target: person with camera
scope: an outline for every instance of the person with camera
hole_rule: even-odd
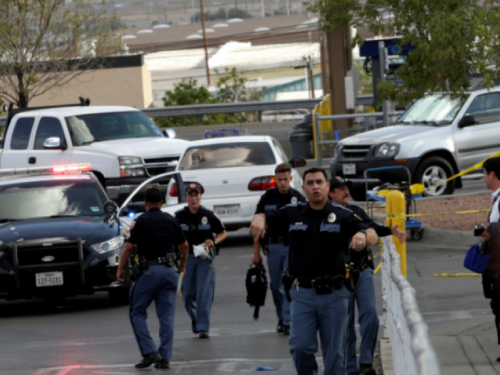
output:
[[[178,278],[176,267],[174,267],[176,246],[180,247],[182,255],[178,271],[184,273],[189,249],[185,236],[177,220],[170,215],[159,210],[163,204],[162,195],[158,189],[150,188],[145,193],[145,204],[146,212],[137,218],[123,249],[117,272],[117,280],[123,283],[125,274],[124,269],[137,244],[137,253],[141,266],[141,272],[130,291],[129,314],[130,320],[138,346],[143,357],[142,361],[136,364],[134,368],[141,369],[146,368],[153,364],[159,369],[168,369],[172,353],[176,294],[177,290]],[[160,322],[160,338],[161,342],[158,352],[147,326],[147,309],[154,299],[157,316]]]
[[[490,305],[495,316],[495,324],[497,331],[498,344],[500,345],[500,282],[496,276],[500,271],[500,225],[497,225],[500,221],[500,157],[496,157],[485,160],[483,166],[484,179],[487,189],[492,190],[492,203],[490,212],[488,218],[488,225],[483,224],[474,228],[474,235],[480,235],[486,241],[482,247],[482,253],[489,253],[490,256],[482,275],[483,289],[485,297],[492,299]],[[496,362],[500,362],[500,357],[498,357]]]

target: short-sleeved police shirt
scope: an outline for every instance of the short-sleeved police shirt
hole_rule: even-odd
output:
[[[177,211],[175,215],[183,231],[187,238],[189,246],[189,253],[193,254],[193,245],[198,245],[204,242],[208,239],[214,240],[214,234],[220,234],[225,230],[224,226],[218,217],[211,211],[202,206],[198,210],[195,215],[191,213],[188,206],[185,206],[184,209]]]
[[[334,276],[345,271],[344,265],[349,257],[348,246],[352,237],[361,230],[368,228],[353,212],[342,207],[327,202],[321,210],[312,209],[309,203],[300,203],[296,205],[289,205],[277,211],[267,212],[265,214],[268,227],[277,230],[288,230],[290,237],[289,268],[295,276],[313,279],[319,276]]]
[[[136,223],[130,232],[130,238],[126,241],[138,246],[138,255],[147,257],[145,259],[152,260],[164,256],[168,253],[172,253],[176,250],[173,248],[185,242],[186,238],[177,220],[169,214],[163,212],[158,208],[152,208],[136,219]]]
[[[298,191],[296,189],[290,188],[288,192],[284,194],[280,193],[277,187],[266,190],[266,191],[261,197],[256,209],[255,214],[263,213],[271,211],[276,211],[289,204],[296,204],[300,202],[306,202],[306,198]],[[267,235],[271,237],[287,235],[287,231],[282,232],[278,231],[274,231],[270,229],[267,231]]]

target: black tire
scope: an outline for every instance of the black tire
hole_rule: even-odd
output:
[[[418,165],[413,183],[418,183],[423,184],[426,189],[434,185],[440,181],[447,179],[454,175],[453,169],[449,162],[442,158],[437,156],[433,156],[425,159]],[[423,194],[425,196],[439,196],[452,194],[455,187],[455,180],[451,180],[430,190],[425,190]]]
[[[362,187],[354,187],[350,189],[349,190],[351,196],[353,200],[358,201],[362,201],[366,202],[366,198],[367,198],[366,194],[366,190],[365,186],[360,186]]]

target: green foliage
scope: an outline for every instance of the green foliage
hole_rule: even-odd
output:
[[[233,8],[228,11],[228,17],[229,19],[234,18],[243,18],[241,19],[248,18],[252,18],[252,15],[243,9],[239,8]]]
[[[174,85],[174,90],[168,90],[163,98],[164,106],[175,106],[201,104],[231,103],[236,102],[259,101],[263,96],[263,92],[258,92],[254,89],[249,89],[245,86],[247,79],[237,72],[236,68],[230,69],[226,68],[227,75],[220,78],[216,85],[216,91],[215,96],[211,94],[205,86],[198,86],[198,81],[192,78],[185,79]],[[205,115],[200,119],[200,123],[208,125],[213,124],[221,124],[238,123],[256,120],[256,113],[237,113],[235,114],[227,114]],[[197,125],[197,116],[177,116],[171,117],[155,118],[156,124],[160,127],[173,127]]]
[[[327,32],[338,26],[366,26],[376,35],[398,35],[400,45],[410,45],[415,47],[397,73],[403,84],[388,81],[378,86],[379,98],[406,104],[429,93],[440,92],[449,92],[455,97],[463,97],[465,92],[470,88],[470,74],[481,74],[484,78],[483,85],[488,88],[493,87],[500,77],[500,66],[496,65],[500,52],[500,2],[495,0],[328,0],[317,0],[308,10],[322,13],[326,20],[323,29]],[[363,45],[362,37],[358,34],[353,40],[353,45]]]
[[[216,13],[210,13],[209,11],[205,12],[205,21],[228,20],[227,19],[226,9],[221,7]],[[192,23],[201,22],[201,13],[199,12],[197,13],[191,17],[191,21]]]

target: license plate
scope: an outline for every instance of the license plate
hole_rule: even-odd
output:
[[[39,287],[48,287],[52,286],[63,285],[63,272],[55,271],[57,272],[40,273],[36,273],[36,286]]]
[[[235,216],[240,216],[240,205],[225,205],[221,206],[214,206],[214,211],[217,215],[226,217]]]
[[[355,175],[356,173],[356,164],[352,163],[350,164],[343,164],[343,174],[346,175]]]

